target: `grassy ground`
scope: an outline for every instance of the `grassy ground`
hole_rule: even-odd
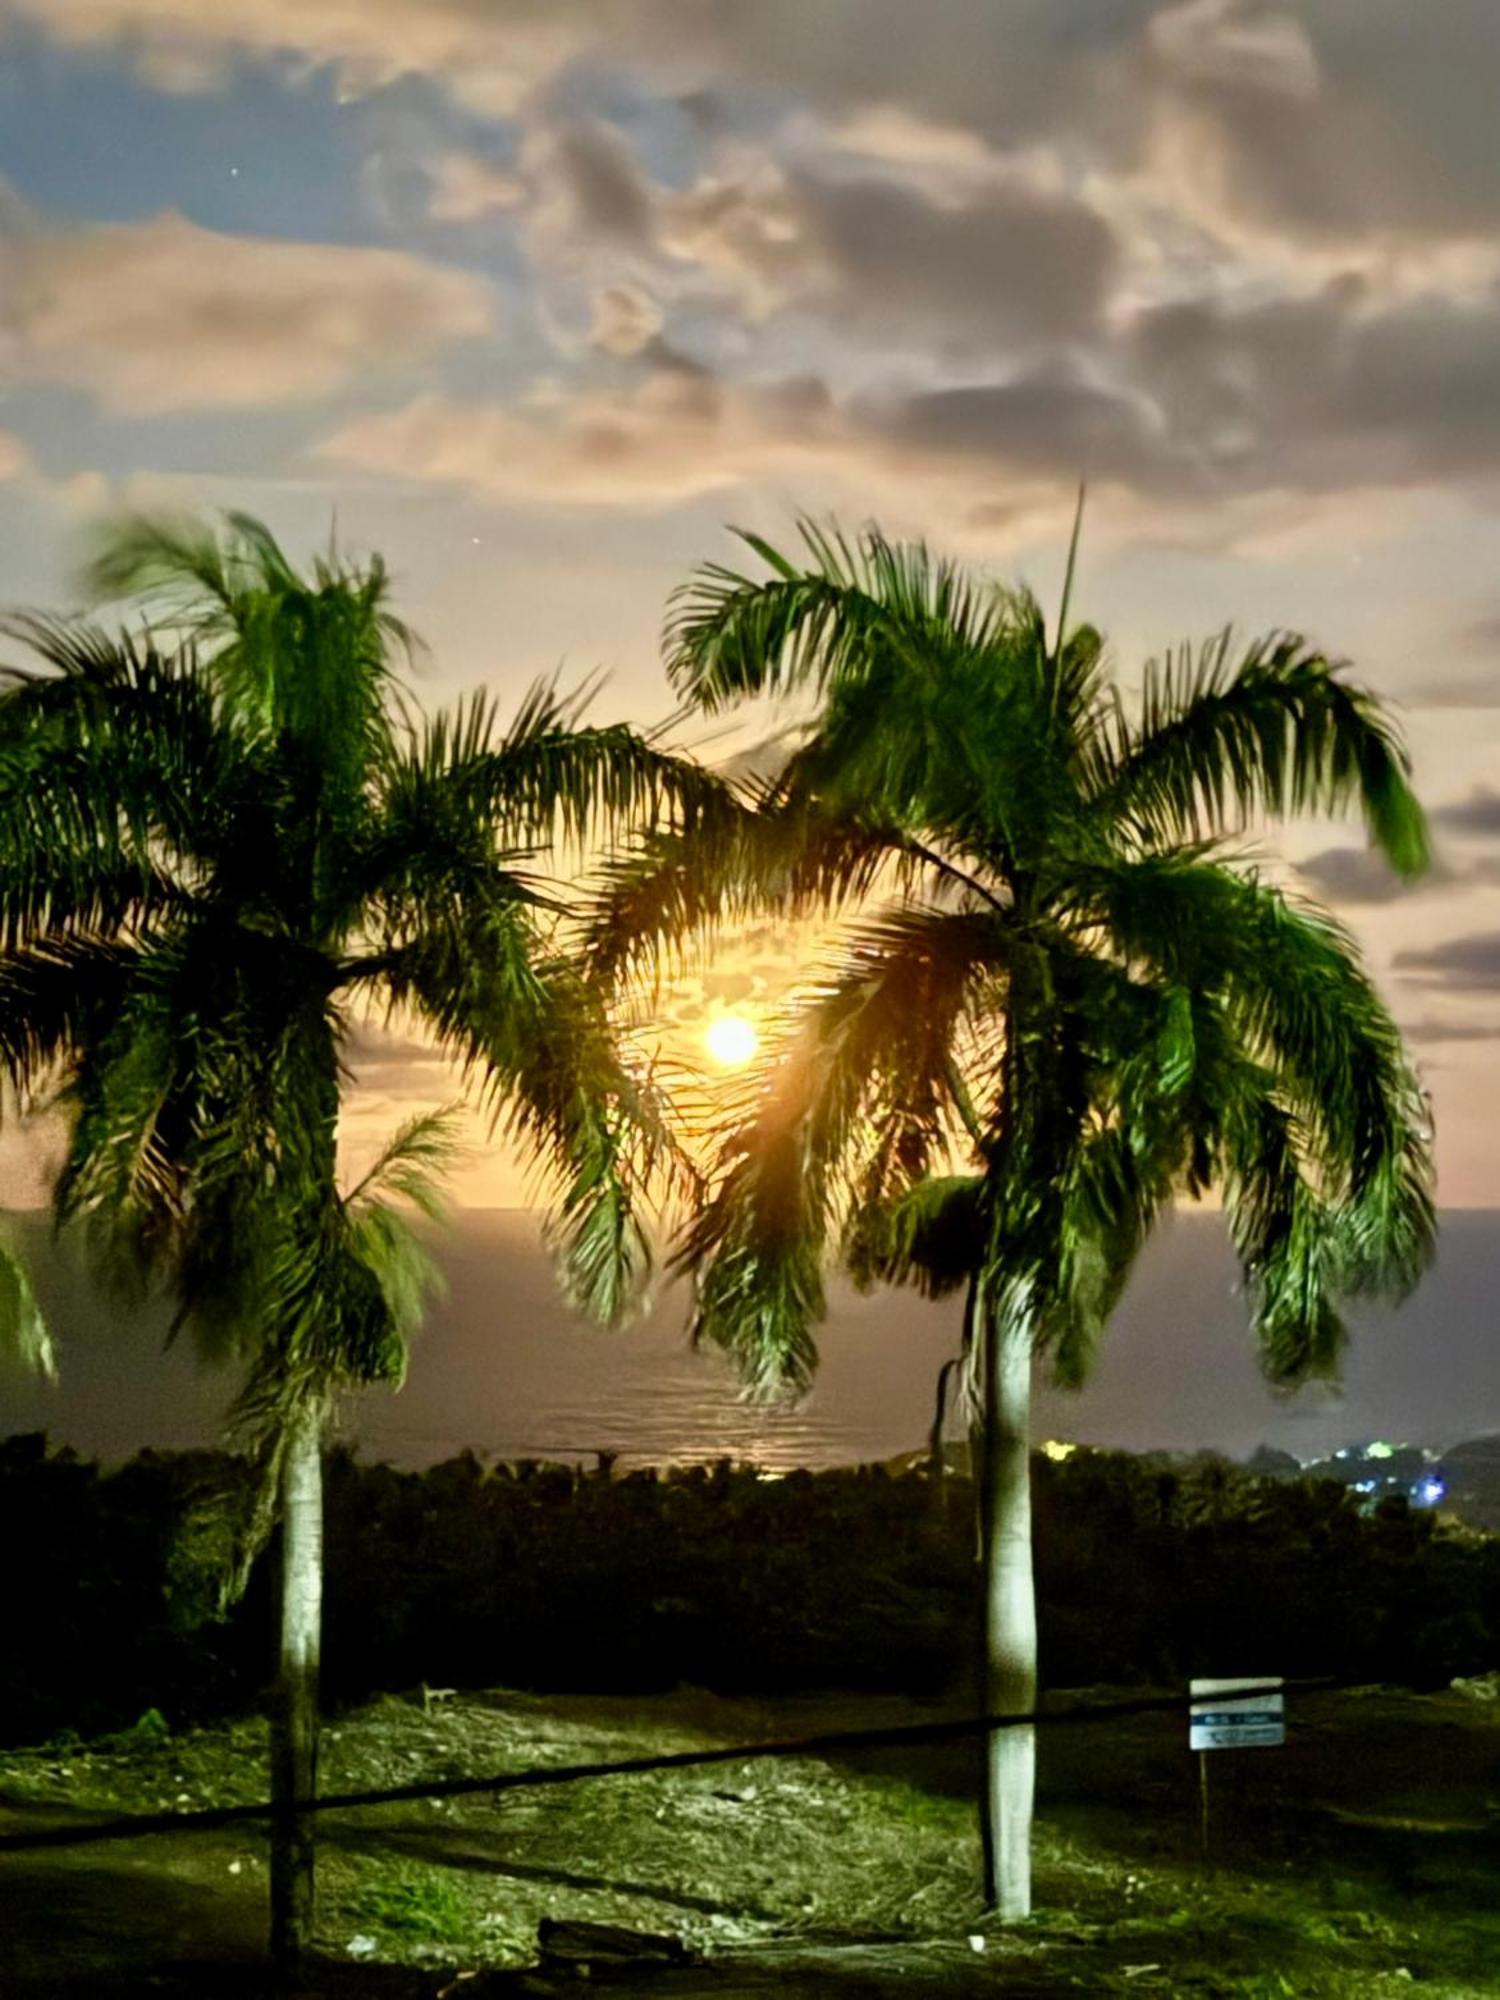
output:
[[[673,1933],[710,1958],[713,1971],[680,1980],[686,1992],[973,1993],[1201,1994],[1215,2000],[1365,2000],[1416,1993],[1456,2000],[1500,1991],[1500,1704],[1456,1692],[1428,1697],[1375,1692],[1304,1699],[1294,1712],[1287,1749],[1216,1759],[1211,1774],[1209,1856],[1200,1853],[1198,1777],[1176,1717],[1043,1731],[1036,1919],[1005,1935],[984,1923],[975,1892],[971,1751],[961,1748],[743,1764],[331,1816],[323,1822],[320,1923],[330,1971],[315,1991],[435,1995],[457,1969],[524,1967],[534,1961],[537,1924],[550,1915]],[[252,1828],[0,1860],[0,1991],[229,1991],[260,1945],[265,1887],[264,1852]],[[761,1704],[685,1692],[652,1700],[482,1695],[430,1707],[390,1698],[337,1721],[325,1741],[324,1785],[331,1790],[930,1718],[935,1711],[905,1701],[829,1697]],[[197,1806],[263,1796],[263,1730],[245,1723],[170,1738],[149,1727],[111,1744],[15,1753],[0,1762],[0,1825],[8,1830],[85,1813]],[[195,1962],[198,1988],[150,1983],[154,1968]]]

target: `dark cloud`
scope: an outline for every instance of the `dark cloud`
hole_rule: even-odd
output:
[[[1249,65],[1240,78],[1179,75],[1179,102],[1200,114],[1200,131],[1230,202],[1278,228],[1309,235],[1389,237],[1402,232],[1489,236],[1500,208],[1500,154],[1492,130],[1498,53],[1492,0],[1452,0],[1424,13],[1419,34],[1405,0],[1320,0],[1317,8],[1287,9],[1281,17],[1304,34],[1316,81],[1310,93],[1249,88]],[[1242,24],[1270,11],[1233,1],[1188,0],[1173,11]]]
[[[822,180],[803,175],[794,187],[814,253],[828,266],[839,305],[869,328],[887,330],[897,322],[981,333],[989,350],[1007,339],[1091,333],[1099,322],[1120,257],[1114,231],[1084,202],[1018,183],[988,187],[964,202],[939,202],[892,179]]]
[[[1447,870],[1439,865],[1417,883],[1407,882],[1388,865],[1379,853],[1368,848],[1331,847],[1297,864],[1298,873],[1309,882],[1319,895],[1338,904],[1379,904],[1393,901],[1422,887],[1435,886],[1450,879]]]
[[[1119,358],[1159,415],[1154,452],[1159,465],[1222,489],[1290,488],[1322,493],[1368,485],[1410,485],[1456,476],[1493,473],[1500,464],[1500,297],[1492,290],[1474,303],[1434,295],[1409,305],[1380,305],[1362,279],[1343,276],[1308,297],[1274,299],[1246,308],[1206,297],[1176,301],[1140,314]]]
[[[444,1060],[433,1046],[414,1037],[395,1033],[372,1023],[355,1025],[348,1033],[345,1043],[345,1058],[350,1068],[360,1072],[373,1065],[441,1064]]]
[[[1402,1034],[1406,1041],[1415,1045],[1485,1041],[1500,1039],[1500,1024],[1446,1022],[1438,1019],[1424,1019],[1402,1027]]]
[[[564,127],[555,137],[552,158],[569,191],[579,219],[585,227],[604,236],[644,245],[653,227],[651,188],[638,167],[630,145],[615,127],[593,119]]]
[[[1348,370],[1335,403],[1347,430],[1376,444],[1417,447],[1423,473],[1493,467],[1500,447],[1500,301],[1493,291],[1475,305],[1434,298],[1382,314],[1358,326],[1347,343]]]
[[[1471,933],[1430,948],[1405,950],[1397,953],[1393,962],[1398,973],[1415,981],[1448,987],[1455,990],[1500,991],[1500,932]]]
[[[894,401],[866,403],[862,412],[871,430],[897,446],[922,453],[937,451],[986,458],[1017,469],[1061,475],[1134,478],[1152,465],[1154,450],[1145,413],[1129,399],[1093,384],[1065,361],[1022,372],[1004,382],[930,391]]]
[[[1038,365],[1011,366],[1002,378],[862,402],[857,412],[880,436],[918,450],[990,457],[997,471],[1015,469],[1072,481],[1082,470],[1160,501],[1209,502],[1264,493],[1344,494],[1370,487],[1408,487],[1500,473],[1500,296],[1460,308],[1431,301],[1418,310],[1379,310],[1359,281],[1338,281],[1309,297],[1235,308],[1206,297],[1141,311],[1128,331],[1114,339],[1077,339]]]
[[[920,152],[930,136],[898,127],[882,141],[869,126],[844,149],[826,149],[786,170],[768,156],[726,172],[713,165],[687,188],[652,187],[649,198],[652,247],[663,262],[663,280],[681,285],[686,268],[733,296],[757,319],[784,310],[825,321],[845,340],[885,349],[914,334],[930,354],[993,354],[1040,343],[1098,338],[1123,256],[1115,229],[1089,204],[1018,170],[1003,171],[982,148],[942,164],[925,180]],[[865,171],[853,172],[850,162],[872,147]],[[881,158],[882,143],[895,143],[897,156]],[[916,162],[899,150],[915,143]],[[594,209],[577,204],[587,225]]]
[[[1433,810],[1429,816],[1434,824],[1458,834],[1481,838],[1500,837],[1500,792],[1482,785],[1475,788],[1467,799]]]
[[[1148,87],[1151,57],[1144,32],[1160,0],[1008,0],[1004,8],[973,4],[973,0],[936,0],[917,13],[907,0],[770,0],[770,4],[745,5],[743,0],[701,0],[693,24],[700,46],[713,51],[717,80],[727,73],[810,100],[828,112],[846,114],[865,106],[898,104],[926,118],[965,127],[999,145],[1020,145],[1043,134],[1066,134],[1092,154],[1133,161],[1148,130],[1152,107]]]

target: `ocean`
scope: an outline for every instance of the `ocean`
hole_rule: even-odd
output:
[[[960,1307],[887,1291],[863,1297],[835,1288],[815,1390],[797,1406],[761,1408],[742,1403],[723,1358],[687,1346],[683,1290],[668,1286],[642,1324],[616,1335],[578,1324],[560,1305],[533,1216],[521,1211],[465,1211],[441,1245],[448,1290],[414,1349],[407,1386],[350,1398],[342,1430],[364,1455],[420,1467],[468,1449],[490,1459],[618,1454],[628,1464],[733,1457],[777,1469],[885,1459],[919,1447],[929,1427],[937,1369],[956,1347]],[[1289,1397],[1271,1393],[1256,1371],[1232,1259],[1216,1215],[1175,1216],[1149,1246],[1083,1392],[1040,1386],[1035,1434],[1138,1450],[1211,1448],[1242,1457],[1263,1442],[1311,1459],[1345,1444],[1379,1437],[1440,1447],[1500,1428],[1500,1212],[1445,1212],[1437,1266],[1406,1305],[1357,1314],[1342,1389],[1311,1388]],[[199,1446],[217,1438],[232,1382],[201,1367],[186,1344],[163,1352],[164,1311],[123,1312],[99,1299],[72,1255],[59,1254],[41,1217],[17,1221],[58,1339],[60,1374],[54,1386],[7,1377],[0,1384],[0,1434],[45,1428],[55,1441],[113,1462],[139,1449]]]

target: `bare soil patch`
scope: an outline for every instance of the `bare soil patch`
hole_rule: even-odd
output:
[[[1007,1933],[987,1923],[979,1906],[968,1745],[733,1765],[331,1815],[323,1823],[320,1962],[302,1984],[307,1995],[395,2000],[572,1991],[573,1981],[534,1972],[543,1919],[622,1925],[683,1940],[696,1964],[647,1970],[645,1990],[678,1996],[752,1994],[1201,1994],[1219,2000],[1371,2000],[1417,1992],[1443,2000],[1500,1994],[1500,1704],[1457,1691],[1428,1696],[1377,1690],[1294,1702],[1287,1749],[1218,1759],[1211,1770],[1210,1854],[1200,1852],[1197,1773],[1175,1715],[1042,1731],[1037,1917]],[[267,1989],[260,1959],[266,1868],[257,1830],[245,1827],[0,1859],[0,1990],[9,1995],[254,1995]],[[334,1722],[326,1743],[324,1786],[339,1790],[936,1718],[937,1707],[892,1697],[737,1701],[688,1691],[647,1699],[483,1694],[434,1705],[389,1697]],[[9,1830],[106,1812],[202,1806],[264,1796],[264,1729],[249,1721],[169,1737],[150,1728],[105,1746],[53,1746],[0,1759],[0,1825]],[[642,1978],[601,1967],[592,1985]]]

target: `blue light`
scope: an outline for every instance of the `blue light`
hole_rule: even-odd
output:
[[[1436,1475],[1427,1475],[1416,1483],[1414,1497],[1419,1505],[1430,1507],[1437,1505],[1446,1495],[1446,1486],[1444,1480]]]

